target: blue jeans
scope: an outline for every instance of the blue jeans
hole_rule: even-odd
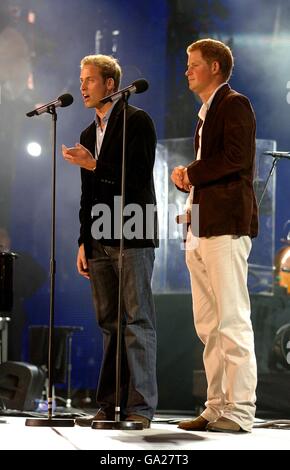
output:
[[[137,414],[152,419],[157,405],[156,354],[156,319],[151,286],[151,282],[154,260],[154,248],[131,248],[124,250],[123,265],[123,277],[122,298],[123,304],[121,334],[121,344],[122,348],[121,361],[121,380],[120,389],[121,417],[125,417],[131,414]],[[97,405],[105,411],[110,417],[114,417],[116,382],[116,351],[118,304],[118,292],[119,274],[118,270],[119,252],[119,247],[104,246],[95,240],[93,243],[92,256],[88,261],[94,305],[98,324],[103,332],[103,360],[99,378],[97,394]]]

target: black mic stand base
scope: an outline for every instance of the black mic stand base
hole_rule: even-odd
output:
[[[143,430],[143,424],[142,422],[132,421],[93,421],[91,427],[92,429],[113,430]]]
[[[52,427],[72,427],[76,424],[75,423],[73,419],[65,419],[59,418],[61,419],[55,418],[29,418],[25,420],[25,425],[27,426]]]

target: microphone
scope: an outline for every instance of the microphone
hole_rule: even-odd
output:
[[[117,100],[122,97],[123,94],[128,93],[129,95],[133,93],[137,93],[136,94],[145,92],[148,88],[149,86],[148,82],[144,79],[139,79],[134,81],[131,85],[127,87],[117,91],[110,95],[105,97],[100,100],[100,103],[104,104],[108,102],[112,102]]]
[[[290,159],[290,152],[282,151],[265,151],[264,153],[265,155],[269,155],[273,157],[274,158],[283,158]]]
[[[73,96],[70,94],[66,93],[58,97],[57,99],[37,108],[31,111],[26,114],[27,117],[31,117],[35,115],[39,115],[44,113],[46,112],[50,112],[51,109],[58,107],[66,107],[72,104],[73,102]]]

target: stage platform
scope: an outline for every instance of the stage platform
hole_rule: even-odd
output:
[[[281,429],[255,428],[252,433],[240,433],[236,434],[205,432],[186,432],[177,428],[176,422],[180,419],[188,418],[188,416],[165,415],[156,415],[150,429],[138,431],[127,431],[95,430],[78,426],[72,427],[25,427],[25,416],[8,416],[0,415],[0,450],[68,450],[96,451],[88,454],[89,458],[93,458],[96,463],[111,463],[106,460],[120,456],[134,456],[136,462],[141,463],[138,459],[144,459],[144,455],[152,456],[155,452],[159,455],[178,455],[188,456],[189,461],[192,462],[193,456],[193,451],[202,450],[290,450],[290,421]],[[263,421],[257,420],[256,425],[260,425]],[[128,467],[136,468],[136,466],[127,464]]]

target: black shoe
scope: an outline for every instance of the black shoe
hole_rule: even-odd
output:
[[[106,421],[110,420],[106,412],[101,409],[99,409],[95,416],[91,416],[81,417],[75,419],[75,424],[76,424],[83,427],[91,427],[93,421]]]
[[[134,414],[130,414],[132,415],[127,416],[125,420],[125,421],[140,422],[142,423],[144,429],[150,428],[150,426],[151,422],[149,418],[142,416]]]

